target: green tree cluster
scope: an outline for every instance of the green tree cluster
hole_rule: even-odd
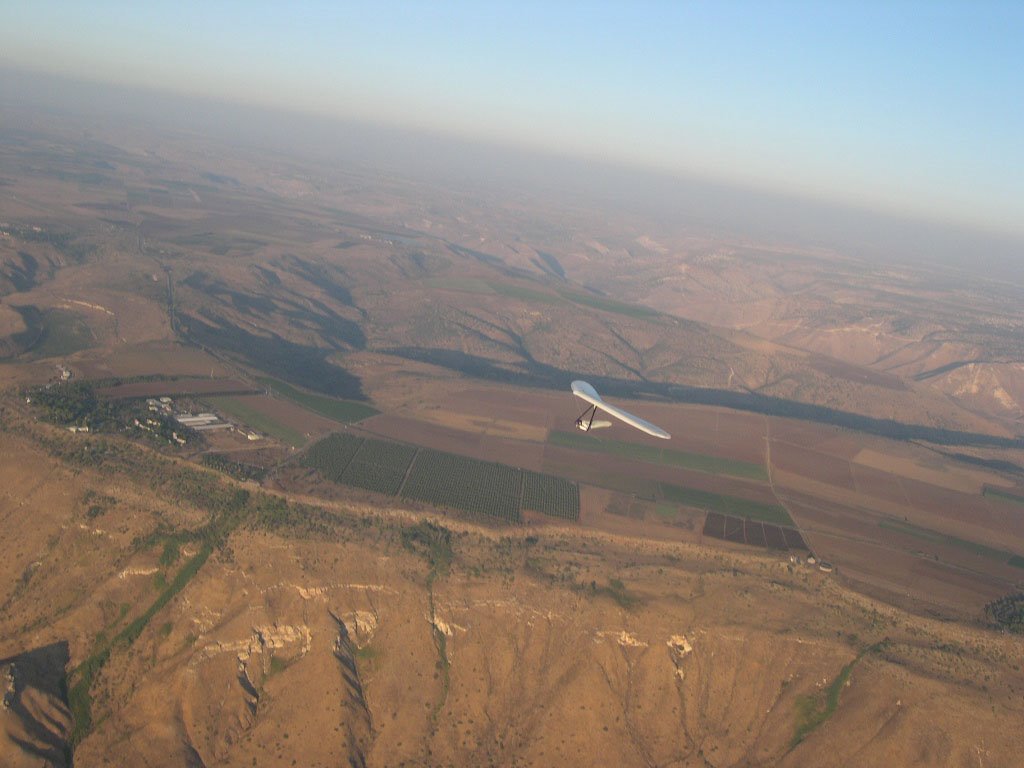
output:
[[[1008,595],[997,599],[986,605],[985,612],[987,617],[1001,627],[1018,634],[1024,634],[1024,592]]]

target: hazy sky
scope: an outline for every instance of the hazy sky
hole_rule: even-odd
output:
[[[32,69],[454,133],[499,142],[539,147],[935,217],[987,224],[1024,233],[1024,2],[767,2],[437,2],[162,2],[9,2],[0,2],[0,61]]]

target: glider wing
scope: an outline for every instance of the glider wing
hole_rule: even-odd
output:
[[[670,439],[669,433],[657,426],[604,401],[592,385],[582,380],[572,381],[572,391],[574,395],[608,414],[641,431],[658,438]]]

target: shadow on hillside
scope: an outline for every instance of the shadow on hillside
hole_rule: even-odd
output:
[[[605,395],[633,398],[655,398],[671,402],[727,407],[732,409],[822,423],[898,440],[920,440],[940,445],[1009,448],[1024,448],[1024,437],[1010,438],[903,423],[755,393],[687,386],[647,380],[627,380],[565,370],[529,359],[505,367],[485,358],[455,350],[401,347],[381,351],[387,354],[452,370],[468,376],[522,386],[550,389],[568,389],[571,380],[584,377]]]
[[[49,766],[71,766],[73,761],[71,748],[68,739],[71,727],[71,717],[68,705],[66,668],[70,659],[68,641],[60,641],[0,660],[0,688],[4,693],[3,706],[19,720],[23,728],[23,736],[11,735],[11,739],[20,749]],[[58,702],[57,708],[38,705],[40,698]],[[27,693],[31,693],[33,701],[27,702]]]

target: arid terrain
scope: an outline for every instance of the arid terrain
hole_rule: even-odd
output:
[[[0,125],[0,507],[6,553],[0,564],[0,763],[7,765],[261,765],[1014,766],[1024,751],[1022,641],[993,605],[1022,591],[1024,565],[1024,284],[911,261],[878,262],[833,248],[692,228],[497,184],[479,190],[147,124],[82,118],[56,122],[13,104]],[[673,433],[667,445],[618,425],[594,434],[577,433],[569,382],[578,377]]]
[[[924,618],[851,591],[825,573],[772,554],[569,530],[491,530],[375,504],[338,502],[301,508],[278,522],[267,514],[268,500],[250,489],[244,516],[183,590],[156,612],[129,645],[123,631],[202,552],[203,542],[147,545],[158,531],[201,524],[229,484],[144,450],[88,468],[58,447],[63,435],[17,417],[4,423],[4,527],[19,534],[6,540],[3,653],[10,654],[17,675],[26,674],[21,654],[63,645],[74,666],[113,639],[109,657],[89,685],[91,724],[74,752],[77,765],[239,765],[433,764],[809,765],[1012,765],[1019,751],[1022,676],[1019,639],[968,624]],[[29,680],[15,684],[17,705],[5,712],[5,765],[33,765],[40,755],[59,763],[77,727],[59,694]],[[89,498],[107,498],[102,515],[87,515]],[[828,713],[829,690],[838,683],[839,707]],[[16,523],[27,510],[35,511],[31,528]],[[202,495],[191,492],[189,483],[209,483]]]

